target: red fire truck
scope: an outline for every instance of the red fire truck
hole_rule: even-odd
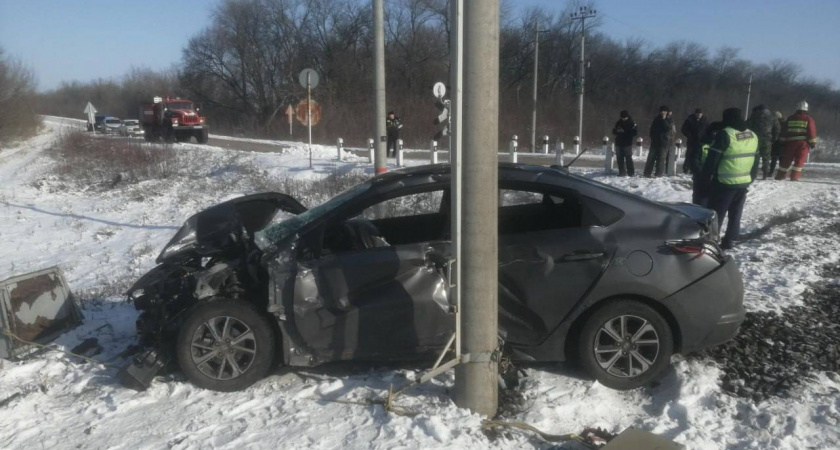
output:
[[[154,142],[162,139],[166,142],[188,142],[193,135],[199,144],[205,144],[208,139],[208,128],[205,118],[199,115],[199,110],[192,101],[176,97],[154,97],[153,103],[145,103],[140,106],[139,116],[144,132],[145,140]]]

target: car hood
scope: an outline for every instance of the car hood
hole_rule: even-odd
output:
[[[206,256],[223,249],[232,244],[230,235],[244,231],[251,236],[269,225],[279,210],[297,215],[308,210],[294,198],[286,194],[268,192],[240,197],[215,205],[188,218],[175,235],[163,249],[155,261],[158,263],[187,257]]]

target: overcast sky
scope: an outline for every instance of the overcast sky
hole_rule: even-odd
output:
[[[212,9],[218,0],[0,0],[0,45],[11,55],[21,59],[35,70],[41,91],[56,88],[62,81],[119,78],[132,66],[165,69],[178,62],[187,39],[209,24]],[[640,37],[657,46],[676,40],[692,40],[714,49],[725,45],[742,49],[739,56],[756,62],[766,62],[778,58],[793,61],[802,67],[804,75],[833,80],[835,88],[840,88],[840,0],[599,0],[596,7],[602,19],[601,31],[617,39]],[[521,10],[533,5],[559,10],[566,3],[561,0],[512,0],[512,5]]]

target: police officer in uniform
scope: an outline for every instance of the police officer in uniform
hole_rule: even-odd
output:
[[[718,132],[703,164],[700,176],[696,180],[699,190],[708,196],[708,207],[716,211],[720,227],[725,217],[729,214],[729,221],[721,245],[725,249],[731,249],[740,231],[740,222],[749,187],[757,176],[760,160],[757,156],[759,142],[757,135],[748,129],[739,108],[728,108],[723,113],[723,130]]]

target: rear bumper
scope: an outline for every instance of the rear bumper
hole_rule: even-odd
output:
[[[737,335],[740,324],[744,321],[745,315],[743,304],[744,290],[742,277],[736,263],[731,257],[727,257],[723,265],[702,278],[665,299],[663,303],[673,314],[680,328],[680,353],[690,353],[727,342]]]

